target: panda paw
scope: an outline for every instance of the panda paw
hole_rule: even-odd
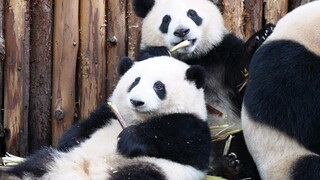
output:
[[[156,148],[153,147],[151,142],[148,141],[148,136],[143,135],[139,129],[137,125],[133,125],[126,128],[119,134],[118,139],[117,147],[117,151],[121,154],[128,157],[147,156],[155,156],[157,152]]]
[[[239,161],[236,154],[232,152],[228,154],[223,157],[222,163],[224,171],[228,173],[226,174],[233,174],[231,175],[236,176],[240,173],[242,166],[241,162]]]
[[[253,54],[261,45],[272,33],[274,29],[275,25],[270,23],[268,24],[267,24],[260,30],[254,34],[249,38],[245,44],[246,49],[249,54]]]

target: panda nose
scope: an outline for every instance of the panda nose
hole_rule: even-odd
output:
[[[181,38],[186,36],[190,31],[190,29],[184,28],[178,28],[180,29],[176,29],[174,32],[174,35],[178,37],[182,37]]]
[[[135,106],[136,107],[138,107],[143,105],[146,104],[142,101],[130,99],[131,104]]]

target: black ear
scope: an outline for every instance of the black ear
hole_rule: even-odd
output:
[[[187,68],[186,75],[187,80],[194,81],[196,85],[197,88],[199,89],[203,87],[205,83],[205,75],[206,75],[205,71],[203,67],[198,65],[195,65],[191,66],[188,70]]]
[[[132,66],[134,62],[128,57],[125,56],[121,58],[118,68],[118,72],[120,76],[124,75]]]
[[[138,17],[145,18],[146,16],[152,8],[154,6],[155,2],[155,0],[134,0],[132,1],[133,5],[133,9],[135,13]]]

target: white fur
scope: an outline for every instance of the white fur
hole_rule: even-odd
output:
[[[150,157],[139,157],[131,159],[126,158],[120,155],[116,151],[117,135],[121,132],[121,128],[119,124],[116,120],[113,120],[111,125],[100,129],[92,135],[92,137],[87,141],[83,143],[69,152],[65,153],[58,153],[55,159],[50,165],[50,172],[40,179],[47,180],[68,180],[72,179],[83,180],[95,180],[106,179],[110,177],[109,173],[117,173],[116,168],[120,166],[148,162],[156,165],[162,169],[168,179],[173,180],[178,177],[186,180],[203,179],[205,173],[192,167],[173,162],[169,160]],[[109,142],[107,143],[100,143],[102,142]]]
[[[241,116],[242,124],[245,139],[249,150],[255,162],[260,173],[261,178],[271,180],[278,180],[280,176],[282,180],[283,179],[290,179],[290,169],[294,163],[298,160],[299,157],[306,155],[316,155],[305,148],[294,139],[287,136],[281,132],[273,128],[254,121],[247,112],[246,108],[243,107]]]
[[[320,42],[320,23],[318,23],[320,18],[320,1],[315,1],[306,4],[302,6],[287,14],[284,18],[280,19],[275,28],[273,32],[268,38],[265,43],[270,41],[281,40],[292,40],[298,42],[303,45],[311,51],[320,56],[320,50],[319,46]]]
[[[154,6],[147,16],[143,20],[142,27],[141,48],[145,48],[147,46],[165,46],[169,48],[173,47],[173,44],[182,41],[172,33],[179,27],[185,27],[190,28],[190,34],[184,39],[197,39],[197,40],[194,46],[189,46],[188,48],[179,50],[178,52],[192,54],[194,55],[205,54],[215,45],[217,45],[221,42],[223,37],[227,32],[226,28],[224,26],[223,18],[219,10],[216,5],[208,0],[156,0]],[[187,11],[190,9],[194,9],[203,20],[202,25],[198,26],[187,16]],[[171,19],[171,22],[168,29],[168,33],[164,34],[159,29],[162,19],[166,15],[170,15]]]
[[[193,113],[205,121],[206,118],[206,112],[203,89],[197,89],[194,83],[185,79],[186,71],[190,66],[182,62],[169,57],[159,57],[140,62],[135,62],[133,67],[120,79],[110,99],[119,109],[125,120],[134,119],[127,122],[128,125],[135,124],[148,118],[152,115],[165,114],[175,112],[182,112]],[[118,154],[116,149],[118,140],[117,138],[122,129],[118,122],[114,119],[108,124],[94,132],[90,138],[68,152],[61,152],[55,151],[54,156],[54,161],[49,164],[49,172],[44,175],[41,179],[46,180],[68,180],[72,179],[76,180],[93,180],[108,179],[111,173],[117,173],[117,167],[125,165],[151,163],[160,168],[168,180],[182,179],[189,180],[197,179],[200,180],[204,178],[205,172],[196,169],[188,165],[183,165],[169,160],[151,157],[138,157],[130,159]],[[153,93],[153,83],[159,80],[163,82],[166,87],[167,95],[165,100],[161,100]],[[143,109],[134,109],[128,100],[133,97],[143,100],[147,103]],[[129,87],[136,77],[141,77],[140,83],[128,93]],[[28,174],[24,179],[32,179]]]
[[[186,72],[189,67],[189,65],[170,57],[163,56],[149,59],[148,60],[135,63],[133,68],[129,69],[127,73],[120,80],[114,92],[110,98],[110,101],[114,103],[118,108],[120,112],[124,117],[124,119],[135,121],[127,121],[128,125],[136,123],[135,120],[142,121],[151,116],[156,116],[160,114],[166,114],[174,112],[177,113],[191,113],[196,115],[201,119],[205,120],[207,116],[207,112],[205,107],[204,94],[203,89],[197,89],[195,85],[190,83],[195,83],[186,80]],[[152,87],[156,81],[164,82],[167,93],[165,100],[160,100],[155,93]],[[137,108],[131,107],[130,98],[133,98],[143,100],[146,104],[142,107]],[[127,91],[132,82],[138,77],[141,77],[139,84],[128,93]]]
[[[296,140],[286,135],[282,132],[272,127],[257,122],[249,115],[245,106],[243,105],[241,119],[245,138],[248,148],[256,163],[262,179],[274,180],[281,179],[290,179],[291,172],[289,172],[300,156],[313,155],[317,155],[307,149]],[[308,49],[317,54],[320,55],[320,25],[318,22],[320,18],[320,1],[314,1],[298,8],[289,13],[281,19],[276,26],[272,34],[268,38],[264,44],[279,40],[291,40],[299,43],[303,45]]]

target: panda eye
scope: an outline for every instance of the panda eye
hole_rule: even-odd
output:
[[[188,9],[187,16],[191,18],[193,17],[197,17],[198,16],[196,11],[192,9],[190,9],[189,11]]]
[[[130,86],[128,90],[129,93],[139,82],[141,78],[139,77],[138,76]]]
[[[153,87],[156,92],[161,91],[164,89],[164,84],[162,82],[158,81],[154,84],[154,86]]]
[[[155,81],[153,88],[159,98],[163,100],[164,98],[165,100],[166,95],[166,91],[165,86],[161,81],[157,81],[156,83]]]
[[[171,17],[169,15],[165,15],[162,20],[162,23],[169,23],[171,21]]]

